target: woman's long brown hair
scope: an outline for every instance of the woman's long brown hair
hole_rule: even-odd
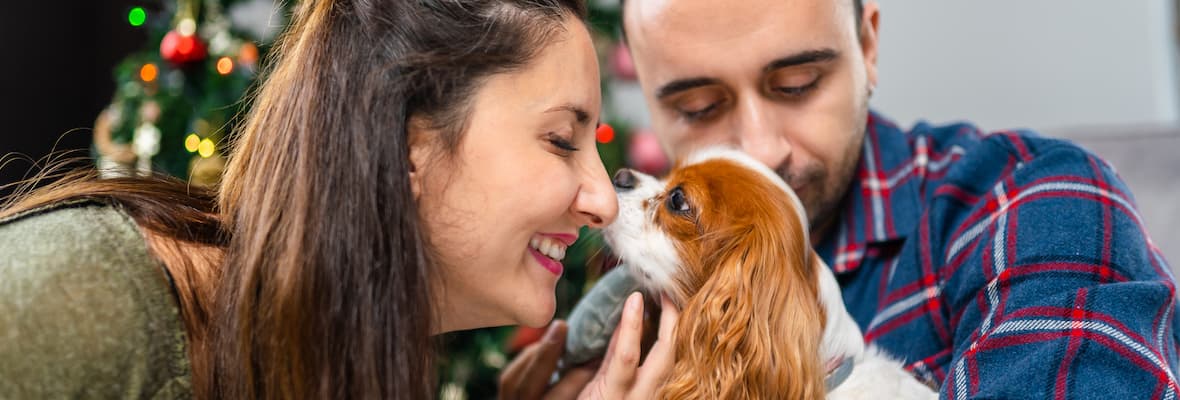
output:
[[[238,134],[227,170],[217,192],[196,190],[172,179],[64,180],[16,200],[0,216],[76,198],[94,197],[118,205],[153,235],[219,249],[214,271],[201,270],[199,262],[167,264],[170,274],[188,282],[191,297],[179,296],[189,338],[198,398],[366,398],[421,399],[433,397],[433,365],[430,251],[410,188],[407,125],[411,117],[420,117],[444,134],[436,139],[445,155],[454,153],[464,132],[470,98],[488,76],[524,67],[548,42],[567,15],[585,19],[585,6],[580,0],[309,0],[299,3],[291,25],[278,42]]]

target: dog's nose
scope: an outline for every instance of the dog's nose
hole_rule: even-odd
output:
[[[637,183],[636,177],[632,170],[624,168],[617,171],[612,180],[613,184],[617,191],[624,191],[634,189]]]

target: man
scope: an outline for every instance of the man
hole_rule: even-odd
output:
[[[1128,190],[1108,164],[1072,144],[1023,132],[983,133],[969,124],[936,127],[920,123],[907,133],[866,107],[877,80],[878,4],[853,0],[755,0],[723,3],[712,0],[625,0],[624,29],[655,129],[665,149],[675,157],[710,143],[738,146],[778,172],[800,194],[811,220],[813,245],[840,280],[846,305],[869,341],[901,359],[909,372],[939,388],[944,398],[1174,398],[1177,390],[1177,325],[1174,282],[1169,267],[1144,230]]]

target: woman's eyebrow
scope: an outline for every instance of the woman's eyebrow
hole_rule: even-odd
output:
[[[577,122],[582,125],[590,125],[590,113],[583,107],[570,103],[566,103],[546,109],[545,113],[556,112],[560,112],[564,111],[573,113]]]

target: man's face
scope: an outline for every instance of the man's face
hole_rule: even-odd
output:
[[[813,227],[821,230],[832,221],[837,205],[849,185],[859,158],[867,115],[868,95],[876,80],[876,3],[865,2],[864,30],[858,31],[851,0],[754,0],[730,2],[711,0],[626,0],[624,26],[648,107],[664,150],[676,159],[703,145],[725,144],[740,148],[778,172],[801,197]]]

